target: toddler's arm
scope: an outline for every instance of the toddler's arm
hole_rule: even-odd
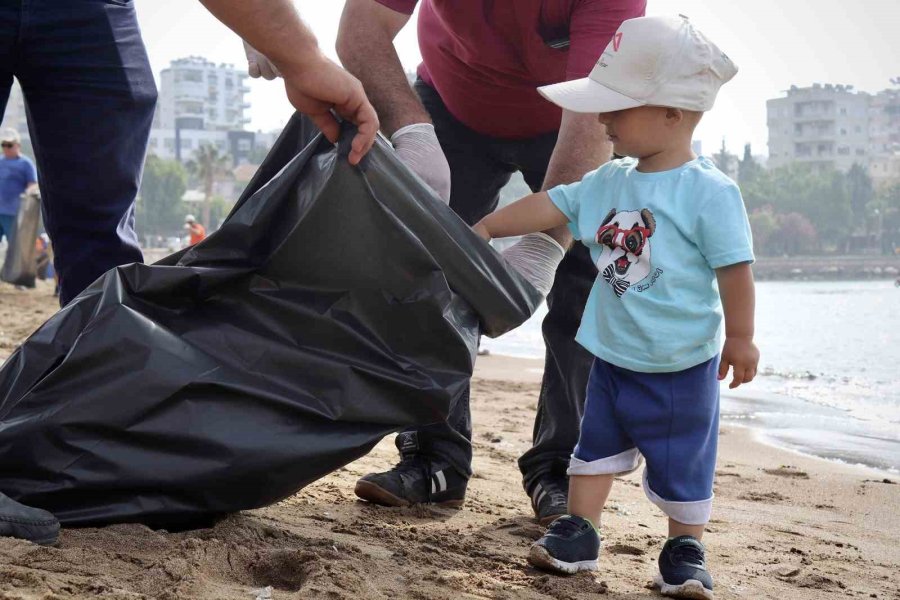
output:
[[[729,367],[733,367],[733,378],[728,388],[734,389],[743,383],[749,383],[756,375],[760,354],[753,342],[754,328],[755,294],[752,271],[749,263],[741,263],[717,269],[716,274],[725,316],[726,341],[722,353],[719,371],[719,379],[724,380],[727,376]]]
[[[525,197],[504,208],[485,217],[472,228],[485,239],[509,237],[544,231],[567,224],[569,219],[555,206],[546,192],[540,192]]]

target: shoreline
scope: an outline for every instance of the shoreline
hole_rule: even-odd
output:
[[[719,422],[721,427],[743,429],[751,432],[758,443],[782,451],[832,464],[842,465],[869,471],[874,475],[889,479],[896,480],[900,477],[900,470],[880,467],[869,463],[854,461],[847,458],[826,456],[816,453],[814,448],[807,450],[793,447],[788,443],[777,439],[777,429],[770,428],[743,413],[739,414],[724,413]],[[504,364],[508,361],[520,362],[522,366],[532,374],[537,376],[536,380],[539,384],[545,361],[536,358],[496,353],[491,353],[488,357],[494,357],[503,362],[502,372],[511,373],[515,371],[515,366]],[[723,390],[722,398],[723,404],[741,401],[748,402],[746,397],[733,396]]]
[[[753,267],[754,278],[759,281],[783,281],[787,282],[802,281],[856,281],[879,280],[897,280],[900,275],[900,255],[838,255],[831,256],[757,257]]]

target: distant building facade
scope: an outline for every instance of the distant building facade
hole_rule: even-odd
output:
[[[810,165],[815,168],[832,168],[847,172],[855,162],[865,167],[876,183],[900,178],[900,90],[885,90],[876,94],[857,91],[851,86],[824,84],[815,84],[802,89],[793,85],[785,97],[767,100],[768,145],[769,153],[768,166],[774,168],[797,163]]]

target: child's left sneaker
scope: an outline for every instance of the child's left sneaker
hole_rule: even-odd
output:
[[[581,571],[595,571],[599,569],[598,561],[600,538],[592,523],[588,520],[581,517],[570,515],[563,515],[551,523],[543,537],[532,545],[528,558],[529,563],[536,567],[566,574],[571,574]]]
[[[680,536],[668,539],[658,559],[659,571],[654,582],[663,595],[679,598],[702,600],[714,600],[712,578],[706,568],[704,547],[698,540],[691,536]]]

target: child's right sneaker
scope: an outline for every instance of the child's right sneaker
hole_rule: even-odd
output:
[[[679,598],[702,600],[713,600],[713,583],[712,578],[706,568],[704,546],[695,538],[691,536],[681,536],[667,540],[658,560],[659,572],[654,582],[663,595]]]
[[[563,515],[551,523],[543,537],[533,544],[529,552],[528,561],[536,567],[566,574],[571,574],[581,571],[595,571],[599,569],[598,561],[600,538],[597,531],[589,520],[574,515]]]

